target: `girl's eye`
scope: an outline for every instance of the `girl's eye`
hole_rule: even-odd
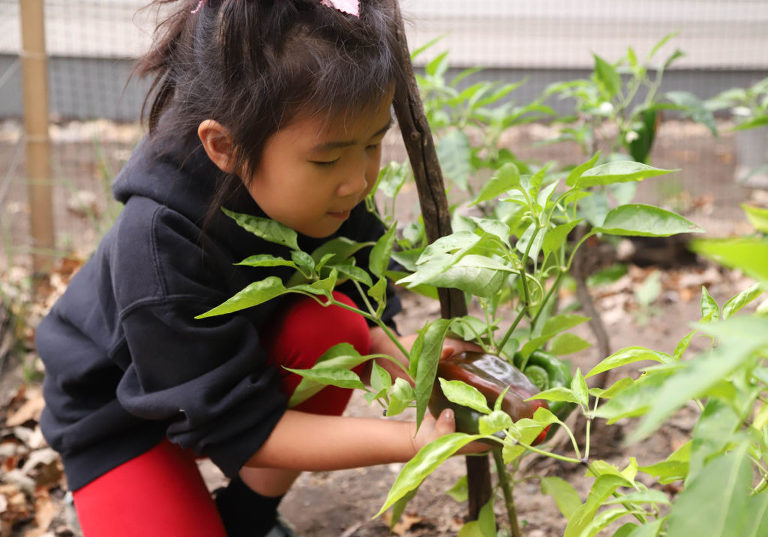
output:
[[[382,142],[377,142],[379,143],[368,145],[366,148],[366,150],[372,151],[376,150],[380,147],[381,143]]]
[[[328,167],[332,166],[337,163],[339,160],[338,158],[330,161],[309,161],[312,163],[318,166],[324,167]]]

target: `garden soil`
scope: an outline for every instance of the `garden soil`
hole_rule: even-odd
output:
[[[58,192],[67,201],[56,206],[59,237],[65,237],[71,247],[45,288],[45,298],[34,302],[23,299],[30,271],[23,256],[6,248],[0,260],[0,274],[4,292],[0,307],[0,537],[27,536],[62,537],[79,534],[57,456],[45,446],[36,423],[42,406],[39,384],[40,367],[31,344],[35,323],[62,289],[99,234],[97,215],[108,210],[103,194],[103,166],[93,165],[93,144],[75,141],[56,144],[77,171],[69,185]],[[638,345],[669,353],[699,317],[700,288],[705,285],[719,303],[751,284],[748,279],[687,255],[685,250],[636,242],[622,244],[617,251],[628,262],[629,271],[615,282],[592,288],[595,302],[610,335],[612,350]],[[643,183],[638,193],[639,200],[662,204],[681,213],[706,229],[709,235],[725,236],[750,230],[740,215],[739,204],[751,198],[760,204],[765,193],[747,189],[734,182],[733,137],[727,134],[716,139],[699,126],[680,121],[663,124],[652,159],[654,166],[684,170],[665,183]],[[402,465],[394,464],[352,470],[303,474],[281,504],[282,515],[303,537],[383,537],[390,534],[387,516],[374,519]],[[456,537],[466,515],[466,501],[457,501],[445,494],[465,472],[463,457],[452,457],[426,480],[391,531],[401,537]],[[590,483],[582,467],[532,455],[523,459],[513,494],[525,537],[554,537],[562,535],[566,522],[552,498],[541,494],[540,476],[559,476],[575,486],[584,500]],[[653,436],[640,444],[627,445],[623,439],[636,423],[628,420],[609,426],[597,421],[591,436],[591,456],[624,468],[634,456],[641,465],[658,462],[688,440],[698,411],[695,407],[684,407]],[[546,126],[531,125],[510,136],[507,142],[522,158],[576,163],[581,159],[576,147],[537,144],[551,135]],[[410,333],[440,314],[437,303],[402,291],[404,311],[397,320],[401,333]],[[12,243],[23,242],[26,233],[23,185],[12,184],[2,208],[6,215],[15,214],[19,217],[5,219],[5,235],[12,237]],[[649,275],[658,270],[661,276],[661,288],[652,304],[643,306],[636,293]],[[381,409],[356,394],[347,410],[347,415],[381,417]],[[600,359],[594,348],[569,357],[585,373]],[[99,147],[119,163],[127,155],[126,142],[106,142]],[[212,490],[224,483],[222,475],[209,462],[201,461],[201,469]],[[412,188],[401,205],[402,218],[414,213],[418,204]],[[590,255],[600,259],[599,266],[615,261],[613,248],[607,255],[597,247]],[[5,164],[14,152],[0,139],[0,164]],[[560,433],[553,440],[556,452],[571,454]],[[574,331],[591,342],[595,338],[586,324]],[[559,298],[564,307],[576,299],[566,287]],[[692,351],[705,348],[704,338],[693,340]],[[639,364],[614,375],[639,374]],[[503,525],[504,512],[496,511]]]

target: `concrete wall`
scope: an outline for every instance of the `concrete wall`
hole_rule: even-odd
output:
[[[681,32],[657,53],[660,62],[677,47],[687,54],[666,74],[663,90],[686,90],[705,99],[729,87],[750,85],[768,74],[768,1],[759,0],[552,0],[533,2],[517,0],[400,0],[408,25],[408,38],[412,49],[442,35],[441,41],[417,59],[421,65],[442,50],[450,50],[451,65],[457,70],[475,65],[487,68],[469,80],[515,81],[528,77],[528,83],[512,95],[517,102],[528,102],[552,82],[588,76],[594,51],[609,61],[617,61],[631,45],[642,59],[663,35],[675,31]],[[133,121],[138,118],[147,84],[141,81],[128,82],[133,59],[151,44],[152,13],[136,11],[145,0],[46,0],[46,17],[50,80],[50,107],[54,120],[104,118],[120,121]],[[19,117],[22,109],[19,59],[18,0],[0,0],[0,118]],[[561,113],[568,107],[554,103]]]

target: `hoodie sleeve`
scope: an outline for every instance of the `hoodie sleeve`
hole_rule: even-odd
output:
[[[199,227],[179,213],[135,196],[125,206],[110,262],[113,290],[119,312],[120,337],[111,350],[111,359],[124,371],[117,388],[117,400],[130,413],[141,418],[167,422],[167,437],[173,442],[209,457],[229,476],[234,476],[246,460],[260,448],[285,410],[286,400],[281,391],[277,370],[269,364],[258,333],[279,305],[279,299],[239,313],[198,320],[196,316],[225,300],[242,287],[246,272],[231,265],[234,261],[226,250],[213,247],[205,255]]]
[[[199,304],[197,300],[177,298],[143,305],[130,311],[123,319],[125,341],[131,360],[118,387],[117,396],[122,406],[130,413],[145,419],[168,421],[167,436],[173,442],[209,457],[231,478],[265,441],[284,412],[286,400],[280,389],[276,371],[266,364],[266,357],[252,323],[242,316],[232,315],[197,321],[193,319]]]

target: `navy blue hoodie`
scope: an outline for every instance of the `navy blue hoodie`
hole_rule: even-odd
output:
[[[73,278],[66,291],[37,329],[36,343],[46,369],[44,392],[46,404],[40,424],[47,442],[62,455],[70,490],[75,490],[118,465],[152,448],[164,438],[212,459],[230,478],[260,448],[285,410],[286,401],[275,369],[268,365],[258,332],[285,302],[279,298],[238,313],[201,320],[193,318],[230,297],[253,281],[276,275],[287,281],[293,271],[289,268],[253,268],[232,265],[253,254],[289,255],[287,248],[266,242],[242,229],[218,211],[202,228],[221,175],[197,143],[187,150],[181,142],[159,144],[145,138],[115,180],[114,195],[125,206],[111,230],[104,237],[94,255]],[[358,241],[375,241],[385,230],[361,203],[336,234]],[[265,216],[243,188],[241,193],[223,204],[231,210]],[[389,324],[400,303],[389,288],[386,319]],[[299,236],[299,246],[310,252],[326,240]],[[339,288],[362,306],[362,300],[353,287]],[[367,248],[358,255],[358,265],[367,268]]]

